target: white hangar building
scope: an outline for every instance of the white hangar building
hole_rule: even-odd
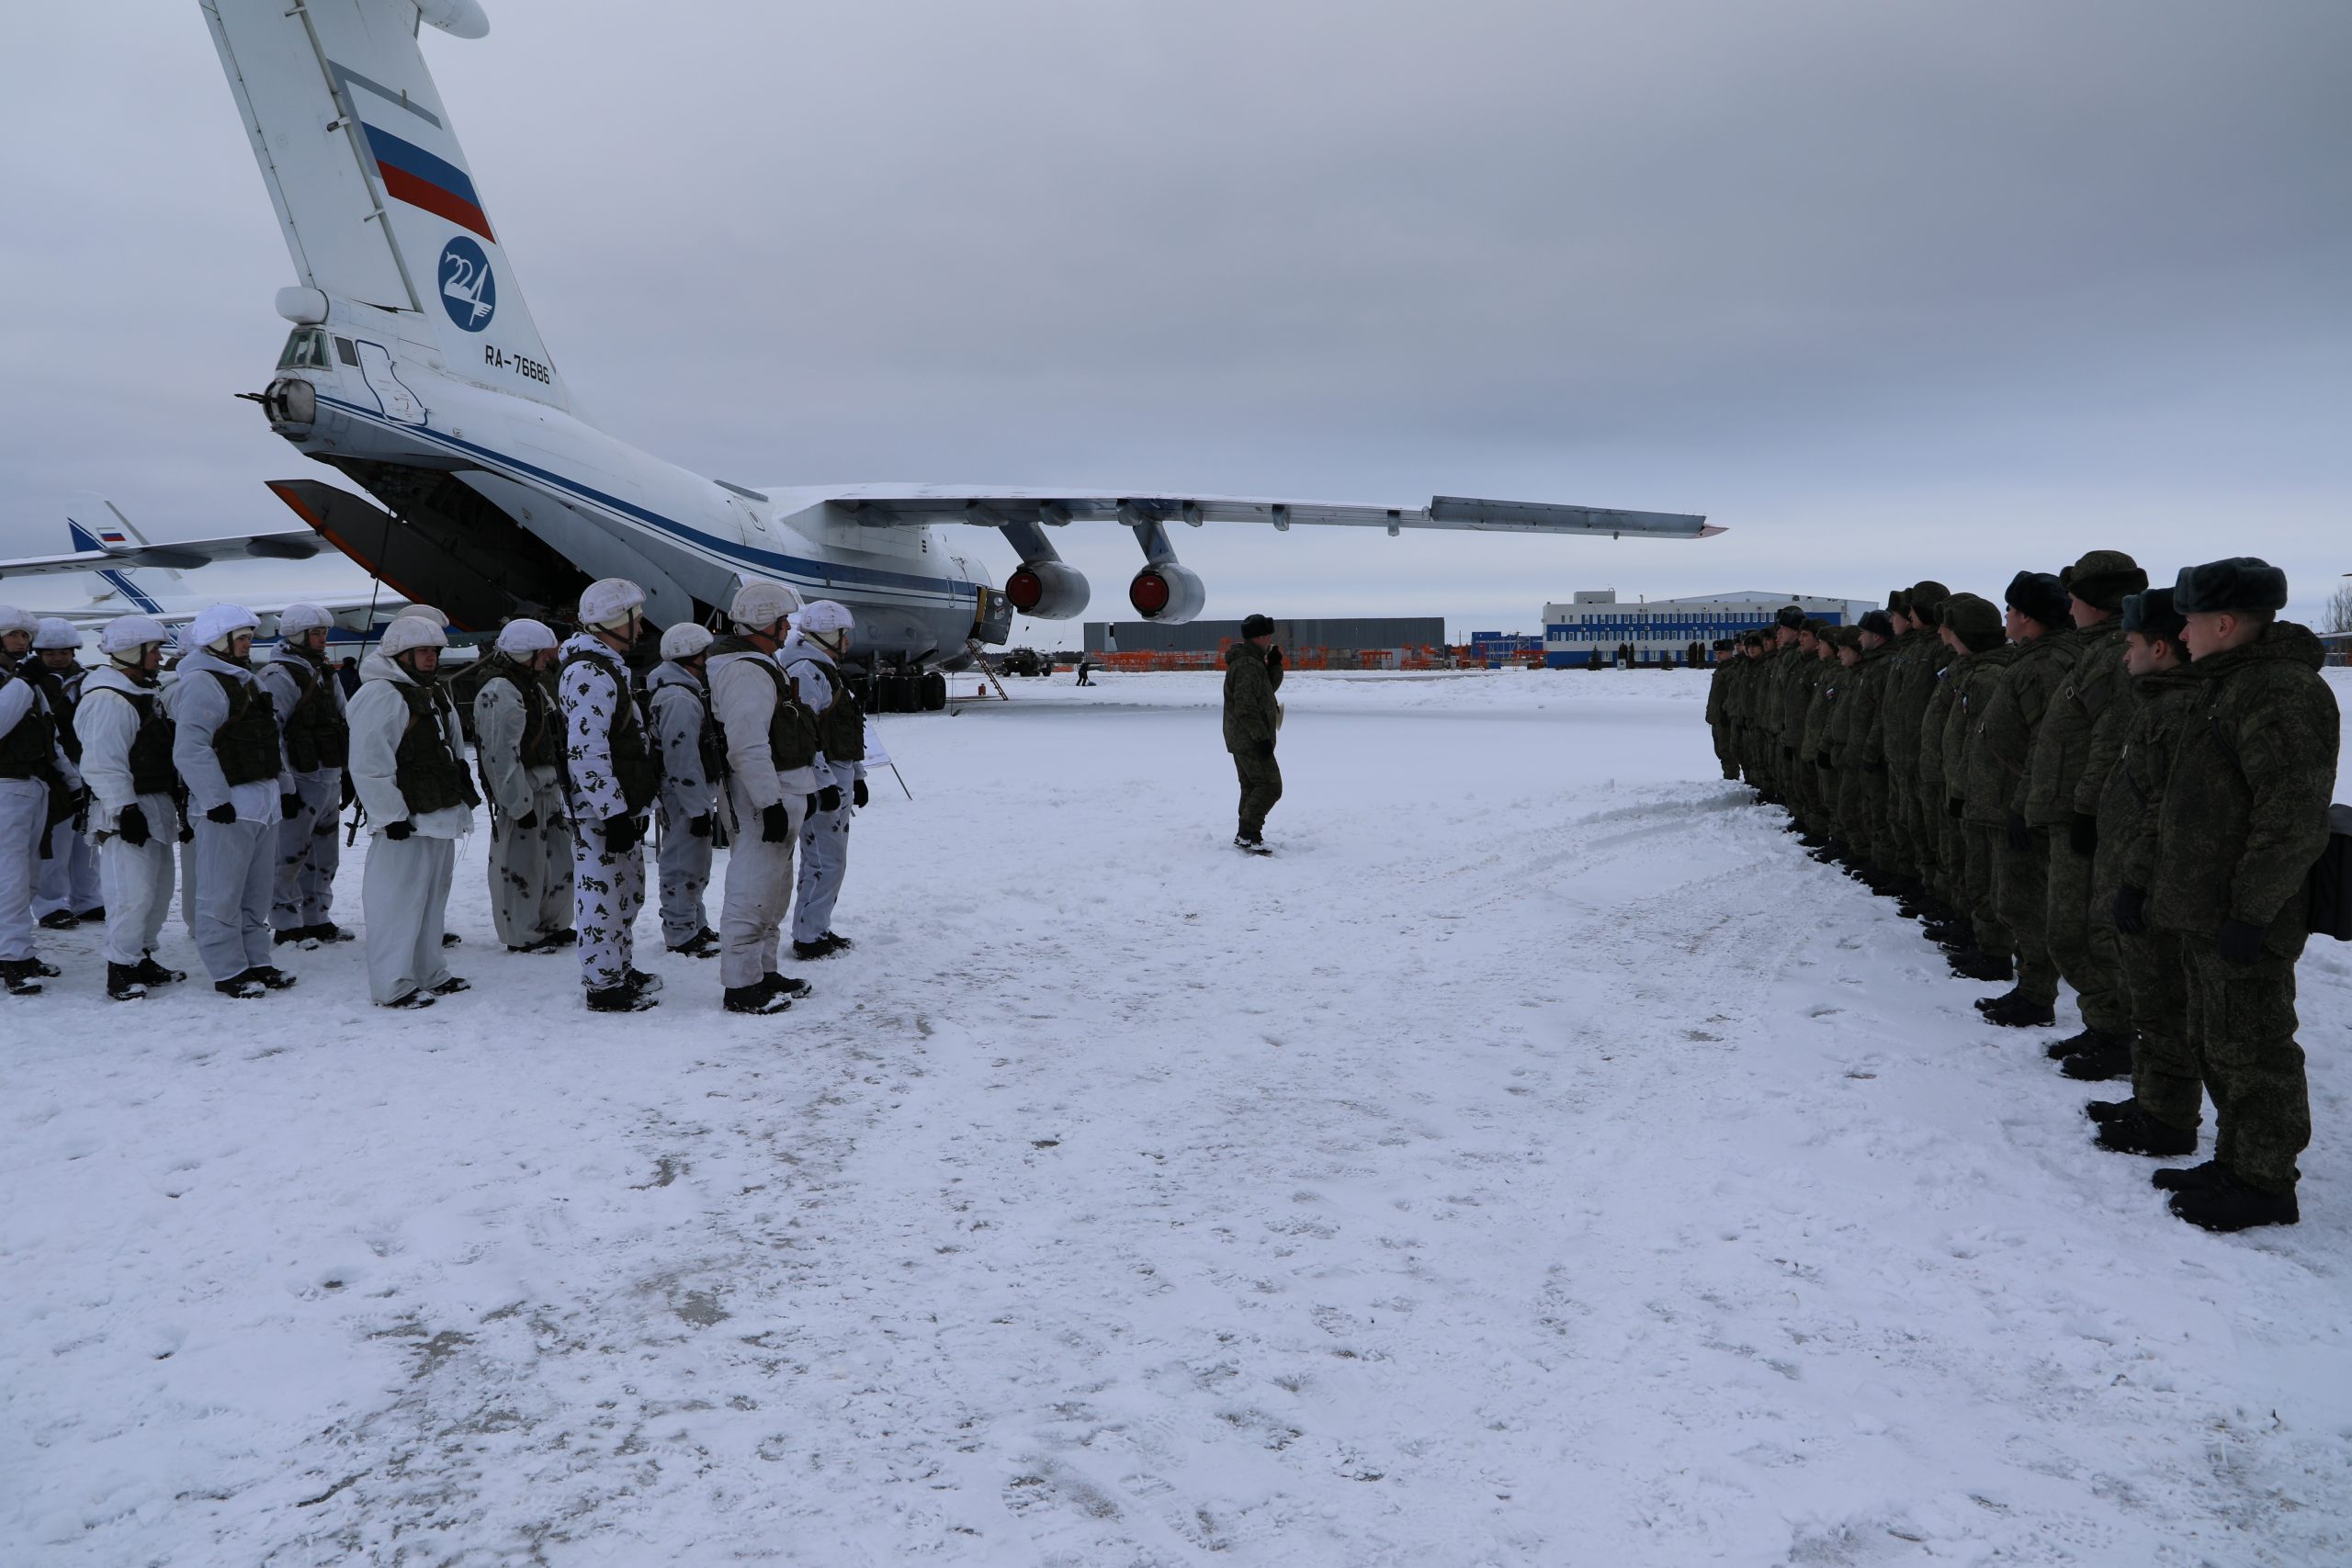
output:
[[[1740,592],[1703,597],[1620,603],[1613,590],[1577,591],[1568,604],[1546,604],[1544,612],[1545,663],[1554,667],[1585,665],[1597,649],[1605,661],[1612,657],[1621,644],[1632,643],[1637,663],[1654,663],[1670,655],[1676,663],[1682,662],[1692,641],[1703,644],[1770,625],[1781,608],[1793,603],[1812,616],[1834,625],[1852,624],[1879,604],[1875,602],[1781,592]]]

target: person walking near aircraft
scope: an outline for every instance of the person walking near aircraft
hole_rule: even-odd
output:
[[[813,763],[818,805],[803,824],[793,922],[795,957],[815,961],[852,946],[830,926],[845,875],[852,810],[866,806],[863,707],[838,669],[854,633],[854,618],[846,606],[826,599],[808,604],[792,622],[792,631],[777,655],[788,678],[797,683],[798,700],[815,716],[820,745]]]
[[[564,729],[564,779],[569,809],[574,822],[574,919],[588,1008],[603,1012],[634,1012],[654,1007],[661,980],[633,964],[633,926],[644,899],[644,815],[659,795],[660,765],[624,660],[639,634],[643,590],[628,580],[608,577],[591,583],[580,595],[578,632],[559,651],[558,705]]]
[[[275,944],[299,942],[306,948],[353,939],[353,933],[334,925],[330,916],[340,854],[339,827],[349,739],[345,698],[327,662],[326,649],[333,618],[319,605],[296,603],[278,615],[279,645],[258,676],[272,700],[293,785],[282,798],[271,911]]]
[[[705,894],[709,883],[715,840],[718,782],[725,771],[725,745],[711,713],[705,680],[706,653],[714,639],[708,629],[688,621],[666,628],[659,644],[662,660],[647,678],[648,705],[663,770],[658,819],[662,832],[657,856],[660,915],[665,946],[672,952],[699,958],[716,955],[719,938],[705,919]]]
[[[194,648],[178,664],[174,762],[187,789],[194,824],[198,891],[193,922],[199,954],[217,991],[244,1000],[297,983],[272,964],[269,913],[281,797],[291,791],[275,712],[247,664],[256,617],[240,606],[216,604],[197,615],[187,636]]]
[[[1243,639],[1227,649],[1223,700],[1224,740],[1235,761],[1240,790],[1236,846],[1250,853],[1266,854],[1262,833],[1267,814],[1282,796],[1283,784],[1274,750],[1283,714],[1275,696],[1283,677],[1281,652],[1273,641],[1274,622],[1263,614],[1252,614],[1242,624]]]
[[[109,622],[100,634],[100,650],[108,662],[87,673],[75,716],[85,781],[92,795],[88,818],[97,852],[106,924],[107,995],[117,1001],[142,998],[151,986],[184,981],[187,973],[161,965],[153,953],[173,897],[175,840],[178,825],[171,720],[163,710],[157,681],[166,631],[158,621],[136,614]]]
[[[560,721],[545,674],[556,660],[557,639],[549,627],[534,619],[517,618],[500,630],[473,704],[478,761],[492,810],[489,886],[494,929],[510,951],[549,953],[577,941],[572,925],[572,844],[560,776],[562,750]]]
[[[362,886],[370,998],[378,1007],[419,1008],[469,986],[448,972],[442,938],[458,840],[470,831],[478,797],[465,766],[463,735],[454,712],[435,690],[446,634],[428,620],[404,616],[393,620],[362,666],[362,686],[349,706],[352,782],[372,829]]]
[[[34,891],[40,854],[50,824],[52,790],[80,791],[82,781],[61,744],[45,694],[24,664],[39,624],[18,608],[0,604],[0,981],[12,995],[38,995],[43,980],[60,972],[39,958],[35,944]]]
[[[777,971],[782,926],[791,897],[794,845],[815,800],[818,740],[814,720],[795,698],[775,655],[787,632],[787,618],[801,607],[797,593],[784,583],[753,578],[740,588],[729,613],[735,631],[711,644],[707,660],[712,706],[725,736],[729,771],[726,794],[731,846],[722,902],[720,974],[726,1010],[752,1014],[779,1013],[810,987]]]
[[[48,841],[38,867],[35,908],[38,924],[49,929],[70,929],[85,920],[103,919],[96,855],[85,834],[86,801],[63,813],[64,798],[53,795]],[[73,724],[84,673],[77,660],[82,636],[70,622],[55,616],[40,619],[23,671],[42,689],[67,759],[79,767],[82,750]]]

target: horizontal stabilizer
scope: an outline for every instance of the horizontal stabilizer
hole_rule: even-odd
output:
[[[288,560],[311,558],[325,551],[328,543],[313,531],[298,531],[146,544],[131,542],[62,554],[0,559],[0,578],[89,572],[136,568],[187,570],[225,560],[254,558]]]

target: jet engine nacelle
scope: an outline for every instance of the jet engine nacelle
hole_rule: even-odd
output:
[[[1199,615],[1205,603],[1205,587],[1197,573],[1171,560],[1146,564],[1130,582],[1129,602],[1145,620],[1172,625],[1191,622]]]
[[[1084,612],[1091,592],[1086,577],[1065,562],[1054,560],[1023,563],[1007,580],[1003,596],[1023,615],[1049,619],[1070,619]]]

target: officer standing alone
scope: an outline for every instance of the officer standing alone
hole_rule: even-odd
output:
[[[1250,853],[1268,854],[1262,835],[1267,815],[1283,795],[1283,782],[1275,755],[1282,714],[1276,696],[1283,673],[1280,649],[1273,643],[1274,624],[1270,616],[1255,613],[1242,622],[1243,639],[1227,649],[1223,697],[1223,726],[1225,744],[1235,763],[1240,792],[1235,846]]]

